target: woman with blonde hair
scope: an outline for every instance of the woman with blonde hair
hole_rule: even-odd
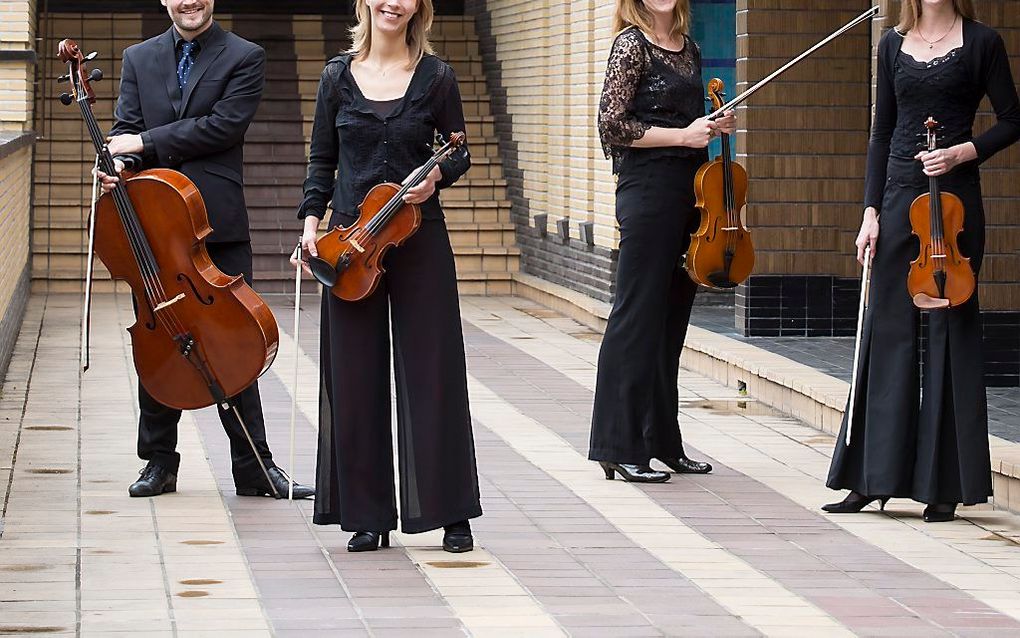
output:
[[[323,293],[320,332],[320,417],[315,524],[337,524],[354,534],[346,547],[355,553],[388,546],[388,534],[397,524],[390,414],[390,337],[395,370],[401,530],[410,534],[444,527],[443,549],[456,553],[473,549],[469,519],[481,515],[466,379],[466,368],[454,261],[438,193],[458,180],[471,166],[466,145],[432,170],[423,183],[409,190],[404,201],[421,205],[421,227],[401,246],[389,250],[384,261],[385,274],[375,292],[359,302],[342,301],[326,289]],[[331,226],[347,226],[356,220],[364,195],[382,182],[400,183],[432,156],[434,135],[464,131],[465,123],[457,82],[451,67],[433,55],[427,38],[433,15],[432,0],[357,0],[351,50],[328,61],[320,79],[311,139],[307,177],[298,217],[304,218],[303,250],[315,257],[317,229],[331,200]]]
[[[705,117],[705,93],[702,82],[700,49],[689,34],[691,19],[689,0],[617,0],[614,21],[615,36],[607,67],[598,120],[602,146],[617,175],[616,212],[620,234],[615,298],[599,356],[589,458],[600,462],[608,480],[618,473],[627,481],[660,482],[668,480],[671,474],[651,469],[650,460],[655,457],[676,473],[708,473],[710,464],[689,459],[685,454],[678,421],[678,381],[679,360],[697,286],[682,269],[682,260],[698,222],[693,185],[696,171],[707,159],[706,145],[720,132],[731,133],[736,129],[732,111],[712,122]]]
[[[885,33],[879,44],[876,107],[867,161],[864,216],[856,243],[860,262],[869,246],[873,261],[869,308],[864,318],[854,422],[842,424],[826,485],[851,491],[843,501],[822,506],[827,512],[856,513],[876,499],[883,505],[891,497],[911,498],[927,505],[922,516],[926,522],[952,521],[958,504],[984,503],[992,492],[982,351],[982,325],[977,291],[960,307],[930,311],[922,382],[919,378],[918,313],[906,288],[909,264],[918,254],[908,215],[912,200],[929,189],[929,177],[937,177],[942,192],[958,195],[967,211],[957,246],[978,275],[984,250],[984,218],[978,165],[1020,138],[1020,105],[1002,38],[992,29],[975,21],[971,0],[903,0],[899,27]],[[975,137],[972,128],[983,96],[988,95],[998,123]],[[939,149],[918,152],[918,138],[929,115],[938,122]],[[851,445],[846,445],[846,428],[852,428]]]

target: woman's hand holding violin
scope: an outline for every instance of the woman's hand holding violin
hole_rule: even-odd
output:
[[[736,118],[734,110],[728,110],[723,113],[723,115],[715,120],[714,121],[717,126],[717,134],[728,134],[733,135],[736,131]]]
[[[437,164],[429,173],[421,183],[409,189],[403,197],[404,202],[412,204],[420,204],[428,200],[435,192],[436,188],[436,184],[442,177],[442,172]],[[417,170],[402,182],[406,184],[417,172]]]
[[[977,159],[976,147],[970,142],[943,149],[937,149],[933,151],[920,151],[913,159],[923,162],[923,173],[931,178],[948,173],[960,164]]]

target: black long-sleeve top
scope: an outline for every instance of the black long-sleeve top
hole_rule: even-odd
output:
[[[864,206],[881,207],[889,156],[911,159],[920,149],[917,135],[924,132],[923,122],[930,115],[940,122],[941,129],[938,133],[940,149],[972,140],[977,151],[978,159],[953,170],[973,169],[999,151],[1020,139],[1020,105],[1003,39],[993,29],[972,20],[963,20],[963,46],[931,64],[919,63],[901,51],[903,36],[894,30],[886,32],[879,43],[876,109],[868,151]],[[977,137],[973,137],[972,128],[977,110],[985,94],[989,98],[997,119],[996,124]]]
[[[638,28],[632,27],[621,32],[616,38],[610,53],[600,103],[598,123],[602,145],[607,158],[612,158],[614,173],[618,173],[628,157],[638,153],[653,158],[703,156],[707,159],[707,150],[681,146],[649,148],[634,148],[630,145],[652,127],[683,128],[705,114],[704,91],[701,78],[702,66],[700,50],[694,40],[685,35],[683,50],[674,51],[660,47],[650,42]]]
[[[434,135],[438,131],[447,141],[451,133],[465,131],[463,109],[455,75],[451,67],[435,56],[427,55],[418,63],[404,97],[388,116],[382,117],[361,92],[349,69],[350,55],[341,55],[329,61],[322,73],[316,103],[303,200],[299,208],[298,217],[314,216],[322,219],[331,199],[334,212],[331,225],[348,225],[357,219],[359,206],[370,189],[383,182],[401,183],[411,172],[425,163],[433,154]],[[420,206],[423,219],[441,219],[443,215],[438,196],[438,191],[455,183],[470,167],[470,156],[465,144],[439,165],[442,176],[435,194]]]

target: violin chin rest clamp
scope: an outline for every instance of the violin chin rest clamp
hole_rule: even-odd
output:
[[[335,267],[320,257],[314,256],[310,256],[308,259],[310,269],[314,277],[319,283],[328,288],[332,288],[336,284],[338,277],[338,273]]]

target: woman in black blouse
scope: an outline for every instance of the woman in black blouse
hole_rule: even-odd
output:
[[[938,176],[942,190],[960,196],[967,212],[958,246],[978,274],[984,249],[984,222],[978,165],[1020,138],[1020,107],[1003,40],[994,30],[975,21],[971,0],[903,0],[899,27],[884,34],[879,46],[876,109],[868,155],[864,219],[856,243],[860,262],[870,245],[873,259],[870,305],[864,320],[854,424],[842,423],[827,482],[830,488],[852,490],[843,501],[822,507],[829,512],[856,512],[877,499],[883,504],[891,497],[907,497],[926,504],[924,521],[952,521],[957,504],[983,503],[992,492],[983,373],[981,321],[977,291],[964,306],[928,312],[928,340],[923,366],[923,389],[918,373],[918,313],[907,291],[908,263],[917,256],[917,241],[912,239],[908,211],[913,198],[928,191],[928,176]],[[929,114],[940,123],[940,149],[918,152],[918,137]],[[998,123],[975,138],[972,129],[979,102],[988,95]],[[846,427],[853,427],[850,447],[845,444]]]
[[[617,34],[610,54],[600,106],[599,127],[602,144],[617,174],[616,211],[620,234],[615,300],[600,352],[589,458],[600,462],[609,480],[617,473],[629,481],[660,482],[668,480],[671,474],[650,469],[650,459],[657,458],[677,473],[708,473],[712,466],[686,457],[677,420],[679,360],[697,286],[680,265],[698,221],[692,182],[698,167],[707,160],[706,146],[718,132],[733,133],[736,123],[732,111],[716,121],[706,120],[700,51],[688,34],[691,19],[689,0],[617,0],[614,23]]]
[[[402,530],[410,534],[445,527],[443,549],[459,553],[474,547],[468,520],[481,514],[466,383],[466,370],[454,260],[437,191],[454,184],[471,166],[466,145],[432,171],[424,182],[407,193],[405,201],[421,205],[422,225],[404,245],[392,249],[385,258],[385,273],[377,290],[363,301],[345,302],[324,290],[320,334],[320,417],[315,524],[336,524],[353,533],[348,551],[374,550],[388,544],[388,532],[396,527],[390,399],[390,329],[396,383],[398,452]],[[313,256],[318,225],[332,199],[331,226],[350,226],[367,191],[381,182],[401,182],[431,157],[435,132],[448,136],[466,127],[454,70],[432,54],[427,35],[433,16],[432,0],[357,0],[352,50],[329,61],[321,75],[311,140],[308,170],[299,216],[305,219],[302,246]]]

